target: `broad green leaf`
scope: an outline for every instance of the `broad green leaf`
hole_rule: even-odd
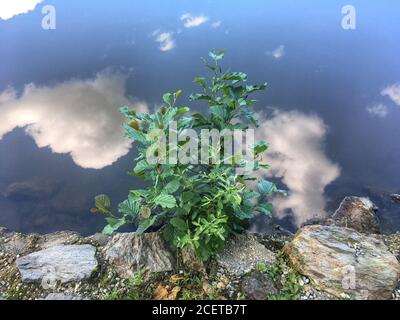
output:
[[[159,196],[154,199],[155,204],[160,206],[165,209],[170,209],[176,207],[176,199],[171,195],[164,194],[160,194]]]
[[[261,204],[258,206],[256,208],[257,211],[270,218],[272,217],[272,214],[273,208],[272,204],[268,203],[269,204]]]
[[[119,110],[126,118],[131,119],[135,119],[136,117],[137,116],[135,111],[126,106],[122,107]]]
[[[241,72],[233,72],[226,74],[223,78],[223,80],[229,81],[233,81],[233,85],[234,84],[240,81],[247,81],[247,76],[245,73]]]
[[[251,219],[253,216],[252,208],[248,207],[249,208],[242,206],[244,207],[240,207],[235,205],[233,206],[234,210],[234,215],[240,220],[244,220]]]
[[[204,88],[205,86],[206,88],[206,79],[203,77],[196,77],[194,81],[195,82]]]
[[[178,109],[176,114],[178,115],[189,112],[191,110],[187,107],[182,107],[178,108]]]
[[[119,204],[119,212],[125,214],[125,215],[134,216],[138,215],[139,209],[139,204],[140,200],[131,198],[132,199],[128,199]]]
[[[192,125],[193,119],[190,117],[182,117],[182,118],[178,120],[178,128],[180,129],[184,129],[190,127],[191,123]]]
[[[138,197],[146,197],[146,196],[148,193],[148,191],[143,189],[140,189],[136,190],[130,190],[130,193],[135,196]]]
[[[143,144],[147,144],[147,142],[146,137],[144,133],[135,129],[131,127],[127,124],[124,124],[125,133],[126,137],[127,137],[134,141],[137,141]]]
[[[248,119],[254,126],[259,127],[259,122],[257,118],[253,112],[247,109],[242,109],[241,111],[242,115]]]
[[[195,193],[193,192],[187,191],[182,193],[182,202],[188,202],[192,201],[195,196]]]
[[[172,244],[174,240],[175,236],[174,228],[169,224],[164,227],[164,229],[163,234],[164,238],[168,243]]]
[[[201,100],[205,100],[209,101],[212,100],[211,96],[204,94],[191,94],[189,98],[190,100],[194,101]]]
[[[242,197],[244,201],[260,197],[260,193],[252,191],[250,191],[245,193],[244,193]]]
[[[152,166],[148,164],[149,163],[145,160],[140,160],[136,165],[134,169],[134,173],[137,174],[139,174],[143,172],[148,169],[152,168]]]
[[[107,217],[106,220],[108,223],[108,225],[103,229],[102,233],[106,235],[110,235],[116,231],[127,223],[125,219],[119,219],[112,217]]]
[[[148,230],[149,228],[153,226],[157,218],[157,216],[154,216],[150,218],[145,220],[140,223],[139,223],[138,227],[136,231],[137,234],[142,234]]]
[[[255,156],[256,154],[256,156],[265,151],[268,149],[268,146],[266,142],[262,141],[259,142],[255,144],[253,149],[254,153]]]
[[[145,206],[144,206],[140,208],[140,216],[145,219],[149,219],[151,215],[151,209],[149,207]]]
[[[177,100],[178,100],[182,93],[182,90],[179,90],[175,92],[174,95],[174,104],[175,104]]]
[[[111,203],[110,198],[106,195],[102,194],[104,195],[99,195],[95,197],[95,205],[98,210],[102,213],[109,213],[111,208]]]
[[[165,186],[163,192],[167,194],[172,194],[176,192],[179,188],[180,187],[180,183],[179,180],[174,180],[170,182]]]
[[[252,85],[246,86],[246,89],[247,93],[251,93],[255,91],[264,90],[267,88],[267,83],[263,83],[265,84],[257,85]]]
[[[186,222],[182,219],[177,217],[170,220],[170,224],[176,228],[177,229],[181,231],[186,231],[188,227],[187,226]]]
[[[224,107],[222,106],[218,106],[219,105],[215,106],[211,106],[210,109],[213,115],[222,120],[223,121],[225,121],[227,118],[227,113]]]
[[[163,95],[163,98],[164,102],[170,106],[171,106],[171,98],[170,100],[171,96],[171,93],[167,93]]]
[[[269,196],[276,192],[277,190],[277,188],[275,184],[269,181],[265,180],[261,180],[258,184],[258,187],[259,191],[262,196]]]

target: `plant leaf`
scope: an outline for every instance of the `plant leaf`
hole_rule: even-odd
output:
[[[176,200],[172,195],[162,194],[160,195],[154,199],[155,204],[160,206],[165,209],[170,209],[176,207]]]
[[[139,212],[139,204],[140,200],[138,199],[128,198],[128,199],[119,204],[119,212],[130,216],[136,216]]]
[[[188,227],[187,226],[186,222],[183,219],[176,217],[170,220],[170,224],[176,228],[177,229],[181,231],[186,231]]]
[[[154,216],[150,218],[145,220],[140,223],[139,223],[138,227],[136,231],[137,234],[142,234],[146,231],[152,226],[153,226],[157,218],[157,216]]]
[[[254,145],[253,152],[254,150],[254,155],[256,155],[256,156],[261,153],[267,150],[268,148],[268,144],[264,141],[260,141]]]
[[[108,213],[110,212],[111,204],[110,198],[106,195],[102,194],[95,197],[95,205],[98,210],[102,213]]]
[[[266,203],[268,204],[261,204],[258,206],[256,208],[257,211],[270,218],[272,217],[273,205],[270,203]]]
[[[179,188],[180,187],[180,183],[179,180],[174,180],[170,182],[165,186],[163,192],[167,194],[172,194],[176,192]]]
[[[278,190],[275,184],[269,181],[265,180],[261,180],[258,184],[258,187],[259,191],[262,196],[269,196],[276,192]]]

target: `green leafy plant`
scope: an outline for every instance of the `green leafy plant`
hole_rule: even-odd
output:
[[[257,101],[249,98],[253,93],[266,89],[266,84],[254,85],[247,85],[247,74],[240,72],[222,71],[220,63],[224,56],[224,51],[210,51],[211,62],[203,59],[206,67],[212,72],[209,77],[196,77],[195,82],[201,87],[201,92],[192,94],[189,100],[207,103],[208,110],[205,114],[195,113],[190,114],[190,108],[177,104],[182,91],[163,95],[164,106],[159,111],[152,114],[146,113],[137,113],[125,106],[119,110],[128,118],[124,127],[128,138],[138,143],[139,156],[135,160],[135,168],[128,174],[151,182],[150,187],[144,190],[131,190],[126,200],[118,205],[118,215],[112,213],[110,199],[105,195],[100,195],[95,198],[95,211],[104,214],[108,223],[103,232],[109,235],[126,224],[133,223],[137,225],[137,233],[143,233],[156,224],[163,225],[164,238],[178,248],[191,247],[204,262],[222,249],[226,240],[231,234],[243,231],[252,217],[257,213],[271,217],[272,206],[266,199],[279,190],[273,183],[265,180],[258,181],[258,187],[255,191],[247,186],[249,181],[257,182],[255,178],[248,175],[238,175],[235,170],[239,166],[247,169],[251,164],[253,171],[268,169],[268,165],[262,162],[262,154],[269,147],[265,141],[258,141],[252,148],[255,161],[250,163],[243,157],[233,156],[229,158],[224,157],[224,144],[219,144],[216,151],[214,145],[209,148],[209,156],[220,155],[213,163],[199,165],[176,163],[172,162],[174,152],[185,150],[188,140],[181,141],[175,146],[170,146],[161,152],[162,136],[153,132],[164,133],[167,137],[173,120],[177,125],[172,129],[179,136],[187,129],[193,129],[199,132],[203,129],[232,130],[244,130],[258,126],[257,116],[252,110],[252,105]],[[164,160],[153,163],[148,161],[148,155]]]

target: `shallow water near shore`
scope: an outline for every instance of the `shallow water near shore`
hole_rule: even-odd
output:
[[[228,52],[223,66],[248,73],[250,83],[269,82],[268,90],[258,95],[256,107],[263,119],[260,131],[272,145],[267,159],[272,166],[271,174],[289,193],[287,199],[275,199],[275,221],[294,231],[298,225],[318,214],[334,212],[345,195],[369,196],[380,209],[379,216],[384,232],[400,231],[400,206],[389,200],[390,193],[400,193],[400,84],[400,37],[399,2],[390,0],[377,2],[353,1],[357,14],[357,30],[348,31],[341,27],[341,1],[317,4],[313,1],[229,1],[229,8],[226,1],[152,1],[144,3],[122,1],[74,3],[56,0],[51,3],[57,10],[57,30],[44,31],[41,27],[43,2],[33,11],[0,22],[0,225],[16,231],[45,233],[60,230],[73,230],[88,235],[101,230],[104,225],[103,217],[89,213],[95,194],[104,193],[109,194],[115,206],[126,197],[128,190],[144,186],[140,180],[129,177],[126,172],[132,168],[135,152],[123,138],[118,107],[126,104],[141,110],[152,110],[160,106],[162,93],[184,89],[183,99],[197,89],[192,82],[195,77],[205,73],[200,60],[211,48],[226,48]],[[263,232],[266,223],[257,218],[252,229]],[[190,25],[183,16],[188,13],[197,20]],[[202,111],[205,106],[190,104],[195,110]]]

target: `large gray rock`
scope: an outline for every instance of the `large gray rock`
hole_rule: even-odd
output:
[[[114,235],[113,237],[104,248],[103,251],[105,258],[118,274],[121,277],[129,279],[139,271],[144,269],[153,272],[162,272],[173,271],[175,264],[175,260],[174,255],[170,248],[165,241],[161,232],[139,235],[135,233],[122,233]]]
[[[378,209],[371,200],[367,198],[353,197],[346,197],[332,217],[336,225],[354,229],[359,232],[376,234],[380,233],[379,222],[377,218],[376,213]]]
[[[257,268],[257,265],[261,263],[267,265],[272,263],[275,259],[275,254],[269,250],[263,245],[258,242],[255,236],[248,234],[233,236],[227,243],[222,253],[218,254],[215,259],[218,266],[222,268],[228,273],[235,276],[241,276]]]
[[[44,300],[57,301],[63,301],[80,300],[85,300],[81,297],[77,296],[73,296],[62,293],[52,293],[48,295]]]
[[[23,282],[50,281],[59,281],[65,283],[76,281],[80,281],[89,278],[98,265],[97,260],[95,256],[96,252],[96,248],[90,245],[58,245],[28,255],[17,259],[16,263],[22,278]]]
[[[358,299],[391,299],[392,293],[398,282],[400,271],[400,266],[395,256],[389,252],[385,244],[377,236],[362,234],[351,229],[334,226],[325,226],[316,225],[305,227],[298,232],[293,240],[285,246],[284,251],[292,265],[299,272],[309,278],[317,288],[328,293],[340,298],[345,295]]]
[[[265,274],[259,272],[255,272],[245,277],[241,285],[242,291],[246,296],[246,297],[252,300],[264,300],[268,297],[278,294],[278,290],[276,288],[272,279]]]

